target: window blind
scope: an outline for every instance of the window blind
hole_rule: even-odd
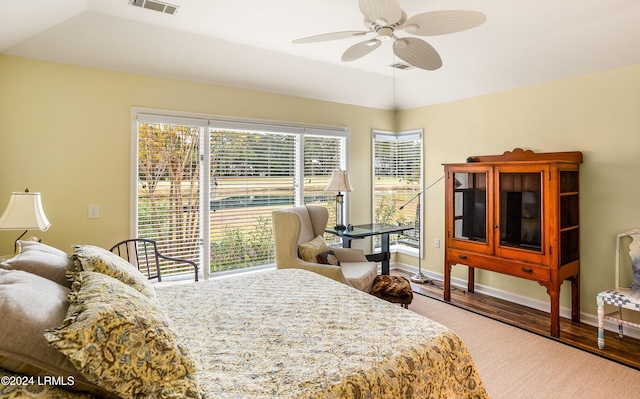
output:
[[[422,174],[422,131],[411,131],[398,133],[374,131],[374,219],[376,223],[399,224],[414,224],[418,219],[417,208],[419,199],[406,203],[421,190]],[[405,235],[393,237],[395,244],[414,247],[418,245],[417,232],[409,231]],[[376,246],[380,246],[379,237],[376,241]],[[402,210],[399,208],[405,205]]]
[[[344,169],[345,149],[343,141],[340,137],[327,136],[318,136],[304,135],[304,168],[303,177],[304,197],[302,202],[306,204],[313,204],[325,206],[329,212],[329,225],[334,226],[336,218],[336,203],[335,196],[337,193],[324,191],[330,181],[333,171],[337,169]],[[326,242],[330,244],[335,244],[340,241],[338,237],[334,235],[325,235]]]
[[[173,256],[190,258],[198,263],[205,274],[274,263],[271,218],[271,212],[275,209],[310,203],[322,204],[332,209],[330,202],[336,198],[324,191],[333,170],[343,168],[346,163],[346,145],[347,129],[338,127],[301,126],[260,121],[193,118],[144,112],[137,114],[137,120],[136,221],[138,236],[154,239]],[[177,270],[163,270],[163,275],[182,272]]]
[[[159,248],[165,256],[186,258],[195,261],[199,260],[200,217],[199,176],[199,158],[201,127],[197,126],[142,122],[138,124],[138,148],[136,204],[137,237],[156,240]],[[172,264],[161,264],[162,275],[177,274],[190,271],[185,267]]]
[[[212,180],[210,202],[210,218],[211,272],[216,272],[274,263],[273,244],[271,229],[271,213],[274,209],[294,206],[295,182],[295,149],[298,138],[290,134],[211,129],[211,145],[210,168]]]

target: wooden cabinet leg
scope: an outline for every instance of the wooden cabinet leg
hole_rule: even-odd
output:
[[[474,293],[475,291],[475,269],[472,267],[468,267],[468,292],[470,293]]]
[[[553,287],[549,290],[550,302],[550,311],[551,315],[550,328],[551,336],[555,337],[559,337],[560,333],[560,323],[559,312],[560,308],[559,299],[559,287]]]
[[[450,287],[451,273],[452,265],[447,262],[445,262],[444,273],[444,300],[446,301],[450,301],[451,290]]]
[[[572,311],[571,318],[573,322],[580,322],[580,289],[579,276],[575,276],[571,278],[572,300]]]

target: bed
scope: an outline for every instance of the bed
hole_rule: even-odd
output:
[[[199,385],[197,394],[166,397],[242,398],[488,398],[487,394],[469,353],[457,335],[445,327],[406,309],[308,271],[292,269],[263,271],[193,283],[153,287],[155,292],[143,294],[135,290],[123,289],[115,278],[102,276],[103,272],[86,268],[75,281],[96,287],[92,295],[106,289],[111,300],[106,305],[102,299],[99,306],[112,306],[125,293],[139,299],[166,316],[165,325],[173,331],[182,355],[188,360],[180,363],[187,372],[182,381]],[[91,394],[76,392],[46,384],[17,386],[0,385],[0,396],[21,397],[88,398]],[[60,337],[69,330],[51,328],[45,334],[50,345],[66,355],[77,368],[82,360],[72,358],[76,352],[85,349],[81,346],[74,347]],[[144,397],[140,395],[114,391],[123,397]],[[146,314],[155,312],[143,307],[134,311]],[[0,370],[1,376],[18,376],[22,375]],[[88,378],[89,382],[103,387],[96,379]],[[141,299],[151,294],[153,301]],[[68,324],[69,312],[62,325]],[[79,306],[72,301],[70,308]],[[123,302],[132,303],[130,297]]]

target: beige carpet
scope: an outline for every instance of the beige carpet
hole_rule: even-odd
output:
[[[640,398],[640,372],[625,366],[551,340],[421,295],[415,294],[409,309],[447,326],[458,334],[466,344],[474,360],[491,399],[550,398],[574,399],[587,398]]]

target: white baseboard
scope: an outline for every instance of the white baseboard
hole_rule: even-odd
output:
[[[475,291],[482,294],[501,299],[528,307],[548,313],[550,312],[550,303],[546,302],[497,289],[495,288],[476,283],[475,287]],[[580,312],[580,321],[585,324],[597,327],[598,323],[597,315],[583,312]],[[640,339],[640,329],[630,326],[624,326],[624,334],[627,336]],[[418,269],[416,267],[404,264],[396,263],[391,266],[391,270],[395,268],[404,270],[411,273],[417,273]],[[459,289],[463,290],[467,290],[467,281],[462,279],[452,277],[451,284]],[[422,270],[423,274],[432,279],[439,281],[444,281],[444,275],[430,271]],[[605,320],[605,329],[617,333],[618,331],[618,324],[609,320]],[[560,316],[566,318],[571,318],[571,309],[561,306],[560,311]]]

